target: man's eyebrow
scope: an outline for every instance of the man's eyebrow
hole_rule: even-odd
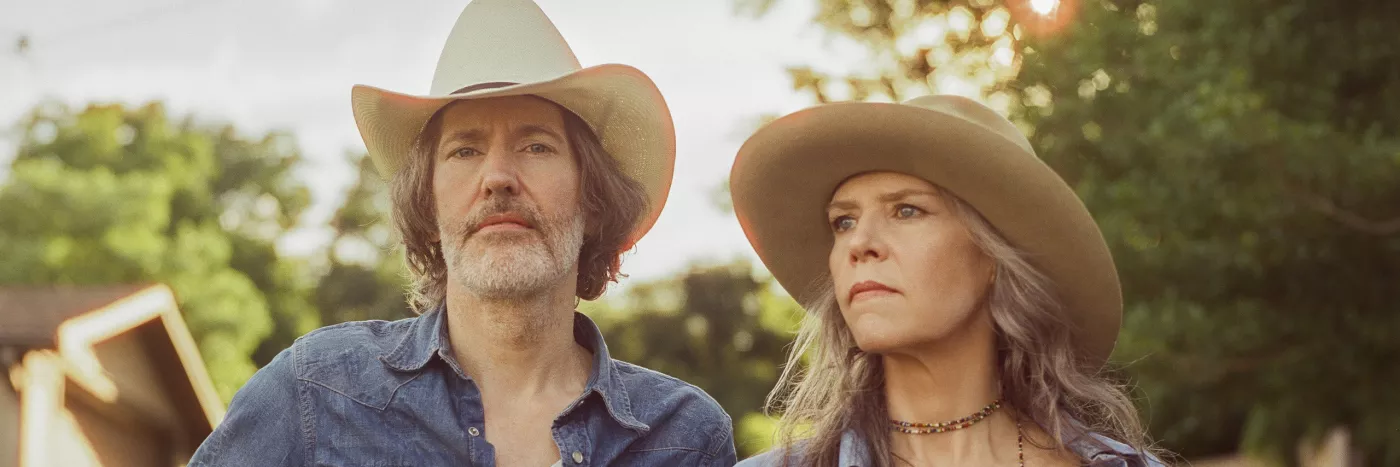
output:
[[[517,138],[522,137],[538,135],[545,135],[553,138],[558,141],[564,141],[563,137],[548,126],[536,124],[527,124],[515,129],[514,134]]]
[[[474,142],[486,139],[486,134],[484,130],[478,129],[467,129],[465,130],[456,130],[446,135],[440,139],[439,146],[453,142]]]

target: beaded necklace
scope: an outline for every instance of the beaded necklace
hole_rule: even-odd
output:
[[[893,419],[889,420],[891,430],[909,434],[932,434],[958,430],[967,428],[987,418],[1001,406],[1001,400],[997,399],[974,414],[955,420],[935,423],[922,423],[902,421]],[[1019,467],[1024,467],[1023,436],[1020,421],[1016,420],[1017,438],[1018,462]]]

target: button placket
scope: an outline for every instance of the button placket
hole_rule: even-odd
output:
[[[471,465],[495,465],[494,451],[484,437],[484,408],[481,404],[479,389],[470,378],[450,378],[456,397],[458,412],[464,416],[461,421],[466,427],[465,431],[468,436],[466,440]]]
[[[559,449],[562,464],[566,466],[586,466],[590,461],[591,453],[587,450],[590,445],[587,431],[583,423],[570,415],[557,421],[553,431],[555,442]]]

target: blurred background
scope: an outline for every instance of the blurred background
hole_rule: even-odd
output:
[[[671,374],[706,389],[734,418],[740,458],[768,449],[774,422],[760,411],[801,311],[758,263],[729,209],[725,178],[738,147],[763,121],[822,101],[899,101],[934,92],[978,97],[1019,124],[1043,158],[1073,185],[1103,228],[1124,282],[1125,320],[1110,372],[1129,384],[1158,444],[1199,465],[1400,465],[1400,44],[1400,2],[1385,0],[538,0],[586,66],[614,61],[636,66],[654,78],[674,113],[679,147],[672,196],[657,226],[623,261],[628,277],[582,309],[603,327],[613,356]],[[144,465],[105,451],[133,445],[93,429],[95,416],[196,445],[229,398],[258,367],[312,328],[350,320],[407,318],[401,251],[388,222],[385,188],[367,160],[347,104],[353,83],[425,95],[444,38],[466,2],[335,0],[2,1],[0,10],[0,358],[11,382],[0,386],[0,467],[12,465],[33,429],[23,413],[47,413],[25,399],[25,388],[64,386],[97,402],[50,402],[98,464]],[[160,329],[130,335],[148,363],[117,363],[136,352],[93,345],[97,363],[64,363],[86,353],[63,346],[72,321],[118,314],[148,290],[130,284],[165,284],[177,310]],[[155,420],[109,407],[87,416],[63,405],[114,407],[132,398],[176,412],[205,411],[208,421]],[[95,370],[97,383],[57,383],[40,376],[44,354],[72,376]],[[147,391],[137,382],[165,368],[185,376]]]

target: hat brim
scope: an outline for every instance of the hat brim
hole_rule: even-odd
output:
[[[1103,236],[1079,197],[1053,170],[1017,143],[962,118],[917,106],[883,103],[841,103],[814,107],[782,117],[759,130],[741,146],[731,173],[730,185],[734,209],[746,236],[768,269],[785,289],[804,304],[811,299],[817,280],[825,276],[833,240],[824,208],[844,180],[861,173],[886,171],[914,175],[948,190],[974,207],[1014,246],[1053,282],[1073,328],[1076,349],[1083,360],[1102,366],[1113,349],[1121,322],[1122,300],[1118,274]]]
[[[524,95],[533,95],[550,100],[578,115],[595,132],[603,146],[616,160],[621,171],[644,188],[648,203],[648,211],[634,228],[628,242],[629,248],[653,226],[666,202],[673,176],[676,147],[673,120],[664,99],[653,82],[641,71],[627,65],[605,64],[583,69],[541,82],[524,83],[443,96],[416,96],[358,84],[352,88],[352,108],[355,120],[370,157],[380,175],[389,180],[411,153],[412,145],[433,114],[452,101]]]

